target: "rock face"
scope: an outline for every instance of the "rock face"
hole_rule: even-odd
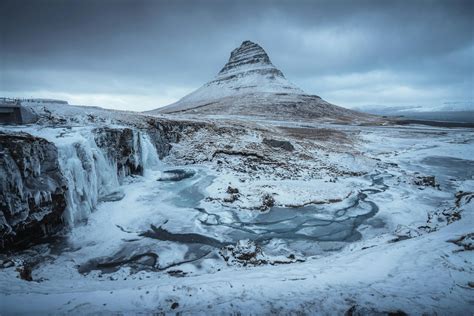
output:
[[[342,120],[367,119],[367,115],[339,107],[331,104],[314,95],[309,95],[286,79],[282,72],[272,64],[269,57],[263,48],[257,44],[250,41],[244,41],[241,46],[232,51],[229,60],[213,80],[175,103],[162,108],[151,111],[148,113],[176,113],[214,115],[242,115],[262,117],[276,119],[283,119],[294,118],[298,119],[329,118]]]
[[[134,174],[135,175],[141,175],[143,172],[142,153],[141,140],[138,135],[137,132],[129,128],[118,129],[114,128],[99,128],[94,130],[96,145],[103,150],[111,161],[116,163],[118,174],[123,177]]]
[[[228,62],[217,75],[216,79],[207,84],[208,86],[229,87],[234,93],[255,92],[253,91],[267,92],[292,93],[303,94],[304,92],[286,79],[281,71],[272,64],[269,57],[261,46],[249,41],[244,41],[241,46],[232,51]]]
[[[25,133],[16,133],[10,134],[0,133],[0,248],[25,245],[58,231],[62,226],[62,216],[66,206],[66,182],[60,170],[58,162],[58,152],[54,144],[40,138],[34,137]]]
[[[147,122],[146,130],[156,148],[158,154],[160,159],[161,159],[168,155],[172,147],[172,143],[176,143],[179,142],[182,132],[187,129],[199,129],[205,126],[204,124],[195,122],[180,122],[162,121],[158,121],[150,118]]]

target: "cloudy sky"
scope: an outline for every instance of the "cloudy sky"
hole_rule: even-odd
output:
[[[227,60],[231,51],[246,39],[257,42],[266,50],[272,61],[289,79],[309,93],[316,94],[333,103],[349,107],[368,105],[393,106],[428,106],[451,102],[474,103],[474,1],[361,1],[221,1],[83,0],[79,1],[53,0],[0,0],[0,96],[64,98],[72,103],[133,110],[148,110],[172,103],[214,77]]]

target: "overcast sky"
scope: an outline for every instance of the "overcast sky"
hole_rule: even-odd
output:
[[[246,39],[257,42],[266,50],[274,65],[282,71],[288,79],[309,93],[318,95],[330,102],[347,107],[366,105],[417,105],[428,106],[451,102],[467,102],[473,105],[474,73],[474,1],[208,1],[163,1],[141,0],[128,1],[86,0],[77,1],[33,0],[0,0],[0,96],[62,98],[74,103],[132,110],[147,110],[172,103],[212,79],[226,62],[231,51]]]

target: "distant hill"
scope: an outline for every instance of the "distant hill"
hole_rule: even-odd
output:
[[[409,119],[438,121],[445,122],[455,122],[474,123],[474,108],[467,105],[451,105],[444,105],[436,107],[406,106],[373,106],[375,105],[360,107],[356,108],[357,110],[371,114],[384,116],[397,117],[401,117]]]

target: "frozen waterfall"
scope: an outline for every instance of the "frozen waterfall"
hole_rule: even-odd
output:
[[[117,163],[102,150],[97,145],[92,134],[89,130],[85,135],[81,135],[71,143],[62,144],[58,145],[59,159],[60,167],[67,180],[68,185],[67,200],[67,206],[64,216],[67,223],[71,226],[87,218],[91,212],[93,212],[102,198],[119,190],[121,179],[127,175],[122,174],[118,175]],[[161,163],[157,153],[155,147],[151,142],[149,137],[145,132],[134,131],[131,152],[134,158],[135,168],[140,165],[144,175],[151,170],[159,170]]]
[[[162,164],[160,160],[155,146],[151,143],[150,138],[148,134],[142,132],[138,132],[139,136],[140,146],[141,158],[140,160],[142,164],[144,175],[151,170],[160,170]]]

